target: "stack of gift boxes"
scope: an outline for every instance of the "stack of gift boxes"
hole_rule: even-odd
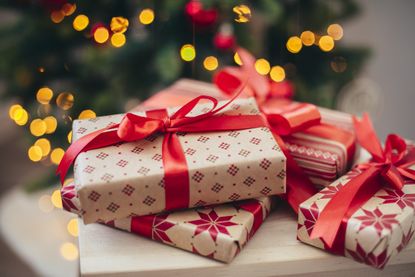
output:
[[[349,171],[359,151],[354,125],[350,115],[301,103],[278,99],[259,99],[257,94],[252,93],[257,84],[237,84],[245,90],[237,99],[231,99],[214,85],[191,80],[181,80],[155,95],[126,115],[114,115],[74,121],[72,145],[60,167],[70,167],[73,158],[74,181],[62,187],[61,191],[64,209],[81,216],[85,224],[99,223],[156,240],[162,243],[224,262],[231,262],[258,229],[271,211],[276,201],[287,201],[298,214],[298,233],[293,235],[303,242],[382,269],[391,257],[404,248],[410,241],[415,231],[415,180],[415,173],[409,169],[415,156],[410,145],[404,149],[399,161],[391,156],[386,167],[392,174],[374,173],[369,178],[373,188],[356,194],[337,221],[330,212],[339,200],[353,193],[342,188],[355,186],[363,178],[361,173],[370,171],[370,163],[358,166]],[[203,94],[219,100],[214,111],[211,98],[201,103],[194,102],[184,118],[200,117],[202,123],[177,123],[190,100]],[[211,126],[217,121],[204,121],[208,117],[219,119],[235,118],[242,115],[255,118],[254,123],[228,127]],[[340,222],[331,239],[320,235],[328,220]],[[403,187],[389,186],[383,175],[402,178]],[[379,157],[375,157],[377,170],[383,166]],[[396,140],[392,138],[387,147],[396,145]],[[149,135],[143,133],[142,128],[150,129]]]

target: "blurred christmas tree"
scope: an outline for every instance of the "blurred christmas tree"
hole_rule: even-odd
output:
[[[340,40],[343,35],[342,22],[358,14],[358,5],[352,0],[336,1],[299,0],[281,1],[264,0],[252,1],[217,0],[183,1],[80,1],[48,0],[38,1],[21,0],[17,1],[1,1],[1,9],[6,16],[0,29],[0,72],[2,81],[6,84],[4,96],[13,98],[17,103],[10,110],[10,117],[19,125],[26,126],[30,129],[32,146],[28,152],[30,159],[47,165],[57,164],[69,142],[71,121],[75,118],[85,118],[127,110],[152,93],[170,84],[179,78],[185,77],[210,81],[214,71],[222,66],[235,64],[235,46],[242,46],[261,58],[257,68],[258,72],[268,75],[285,90],[295,90],[295,99],[330,107],[334,105],[337,92],[359,72],[368,54],[367,49],[342,47]]]

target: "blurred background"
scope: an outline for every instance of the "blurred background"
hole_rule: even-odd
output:
[[[129,110],[151,95],[181,78],[191,78],[211,82],[213,74],[225,65],[237,66],[240,62],[236,50],[237,45],[246,48],[258,58],[255,66],[258,73],[268,76],[276,95],[358,114],[366,111],[371,114],[379,134],[383,139],[389,132],[396,132],[409,139],[415,139],[415,133],[411,110],[415,102],[413,87],[415,72],[414,38],[413,34],[415,2],[408,0],[384,1],[296,1],[292,0],[226,1],[203,0],[197,1],[74,1],[58,0],[28,1],[0,1],[0,151],[1,155],[0,208],[1,231],[3,236],[0,240],[0,270],[3,276],[52,275],[65,269],[65,275],[78,275],[77,225],[72,216],[62,211],[56,178],[53,173],[71,139],[71,124],[73,119],[86,118]]]

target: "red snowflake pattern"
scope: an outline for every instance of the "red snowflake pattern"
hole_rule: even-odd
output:
[[[302,207],[300,207],[300,209],[305,218],[304,223],[304,225],[307,231],[308,235],[311,235],[311,233],[315,224],[315,223],[319,216],[319,210],[316,203],[315,202],[309,207],[311,208],[307,209]]]
[[[78,207],[73,203],[73,199],[76,198],[75,187],[73,184],[71,185],[64,186],[61,190],[61,193],[62,205],[64,209],[71,212],[78,211],[79,211]]]
[[[168,214],[162,214],[164,215],[155,216],[154,219],[152,229],[152,238],[159,241],[172,243],[171,239],[170,239],[166,233],[166,231],[173,227],[176,224],[170,223],[172,222],[167,221]]]
[[[402,239],[400,244],[397,248],[397,252],[399,252],[405,248],[411,241],[415,232],[415,230],[412,230],[412,227],[411,227],[406,235],[404,234],[402,235]]]
[[[359,243],[357,243],[356,247],[356,251],[352,251],[348,249],[346,250],[348,254],[350,254],[353,258],[355,260],[359,262],[367,264],[376,268],[382,269],[386,265],[390,258],[391,257],[387,255],[387,248],[378,255],[374,255],[373,253],[366,253]]]
[[[389,189],[385,189],[387,195],[377,196],[380,198],[385,200],[381,203],[384,204],[388,204],[393,203],[398,205],[402,210],[406,207],[410,207],[414,209],[415,209],[415,194],[406,194],[403,192],[399,190]]]
[[[391,230],[393,224],[399,224],[399,222],[396,218],[397,214],[383,214],[378,207],[373,211],[374,212],[363,209],[361,210],[366,214],[362,216],[358,216],[355,218],[361,221],[361,226],[360,224],[359,231],[360,231],[368,227],[373,226],[377,233],[379,237],[384,229]]]
[[[319,192],[320,194],[324,194],[323,195],[320,199],[331,199],[340,189],[340,188],[344,186],[342,183],[338,183],[338,184],[334,186],[335,185],[329,186]]]
[[[231,222],[232,216],[223,216],[219,217],[213,208],[208,214],[200,212],[198,212],[200,219],[190,221],[188,222],[192,224],[197,225],[197,227],[194,234],[195,236],[207,230],[215,243],[217,238],[218,233],[227,234],[225,235],[230,235],[227,229],[227,227],[238,225],[237,223]]]

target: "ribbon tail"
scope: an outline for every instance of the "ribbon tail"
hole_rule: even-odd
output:
[[[377,136],[370,118],[366,112],[360,120],[353,116],[353,122],[357,138],[362,147],[366,149],[377,161],[383,161],[383,156],[384,156],[381,144],[379,139]]]

